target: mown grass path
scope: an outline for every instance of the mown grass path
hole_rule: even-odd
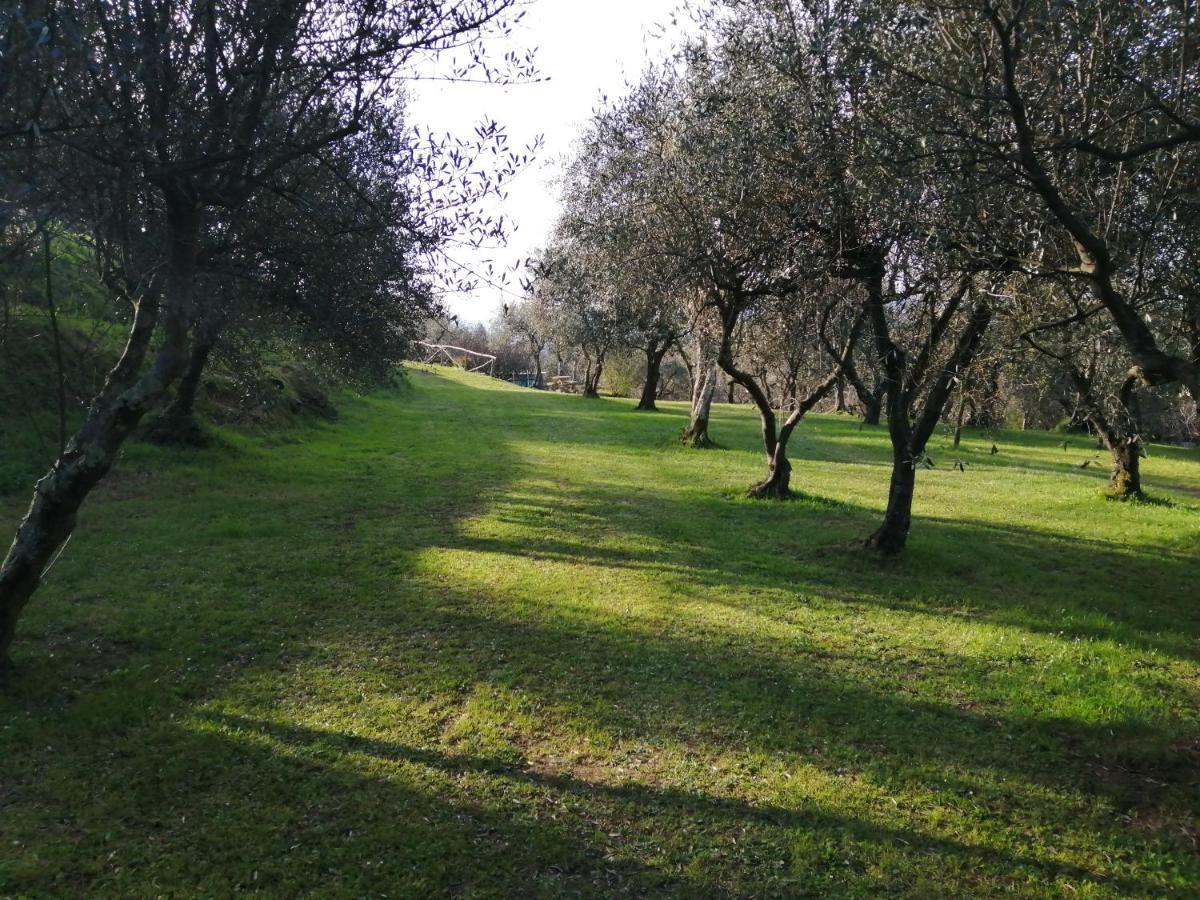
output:
[[[920,474],[913,539],[903,560],[879,564],[856,549],[881,513],[888,473],[886,435],[843,417],[816,417],[796,435],[794,485],[807,493],[792,504],[755,503],[740,496],[762,468],[751,410],[718,407],[712,432],[724,449],[694,453],[675,446],[685,409],[634,414],[631,402],[541,394],[438,368],[412,372],[410,387],[348,401],[341,422],[266,439],[226,434],[223,447],[189,454],[132,447],[110,485],[86,508],[81,527],[26,617],[16,655],[23,677],[0,701],[0,894],[39,896],[435,896],[1195,896],[1200,879],[1196,819],[1200,803],[1200,453],[1152,448],[1144,473],[1157,504],[1119,505],[1100,498],[1104,472],[1077,465],[1098,452],[1084,439],[1032,434],[971,435],[957,454],[934,438],[935,469]],[[23,497],[0,501],[0,524],[11,528]]]

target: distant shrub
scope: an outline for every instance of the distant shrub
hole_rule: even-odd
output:
[[[640,354],[622,353],[620,354],[610,354],[606,361],[602,379],[603,391],[617,397],[631,398],[640,395],[645,371],[645,363]]]

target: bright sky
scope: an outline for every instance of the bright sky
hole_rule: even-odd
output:
[[[476,123],[489,116],[504,126],[513,149],[524,147],[540,133],[545,139],[538,159],[511,183],[507,199],[495,208],[517,227],[505,248],[482,250],[458,247],[453,252],[459,261],[482,273],[489,259],[497,274],[534,253],[542,245],[556,216],[557,203],[556,175],[575,138],[603,95],[621,96],[627,81],[636,80],[651,55],[669,46],[657,25],[665,25],[668,32],[676,31],[670,24],[679,0],[532,0],[512,39],[516,47],[535,47],[538,69],[547,82],[510,86],[429,81],[415,83],[409,113],[411,121],[425,130],[448,131],[469,137]],[[474,293],[448,297],[448,305],[462,320],[490,322],[504,302],[520,294],[520,272],[510,275],[508,290],[482,284]]]

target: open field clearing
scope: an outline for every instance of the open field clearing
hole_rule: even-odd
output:
[[[1087,438],[1007,432],[968,435],[958,453],[940,433],[929,445],[936,468],[919,473],[912,537],[904,557],[882,562],[857,546],[880,519],[891,461],[886,433],[847,417],[811,416],[793,439],[795,502],[753,502],[742,495],[763,468],[756,418],[748,407],[714,406],[712,452],[678,447],[687,404],[636,414],[628,401],[535,393],[445,368],[411,370],[408,387],[346,401],[341,421],[261,438],[224,430],[218,447],[190,452],[131,445],[22,621],[17,685],[0,699],[0,893],[22,896],[288,895],[339,896],[1160,896],[1193,892],[1198,881],[1200,454],[1152,445],[1142,467],[1150,503],[1104,500],[1105,466],[1077,467],[1098,452]],[[25,497],[0,502],[10,528]]]

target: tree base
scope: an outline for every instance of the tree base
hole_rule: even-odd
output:
[[[1138,468],[1136,456],[1132,461],[1114,465],[1110,478],[1108,493],[1114,499],[1125,501],[1143,499],[1143,494],[1140,483],[1140,475]]]
[[[164,413],[151,419],[145,424],[141,437],[147,442],[161,446],[172,447],[205,448],[211,444],[211,438],[198,419],[193,414],[181,415],[172,415]]]
[[[794,497],[786,480],[774,478],[769,478],[750,487],[746,495],[751,499],[786,501]]]
[[[907,532],[902,532],[895,528],[883,525],[867,538],[863,545],[866,549],[871,550],[886,558],[898,556],[903,550],[907,541]]]
[[[685,428],[680,436],[680,440],[683,445],[691,449],[709,449],[717,446],[708,435],[707,427],[697,429]]]
[[[1148,502],[1149,498],[1141,489],[1125,489],[1115,486],[1111,486],[1104,493],[1105,498],[1117,502],[1124,502],[1135,503]]]
[[[773,458],[769,466],[766,478],[750,487],[747,496],[753,499],[778,500],[790,500],[793,496],[790,490],[790,477],[792,470],[790,462],[786,457],[783,444],[779,444],[775,449]]]

